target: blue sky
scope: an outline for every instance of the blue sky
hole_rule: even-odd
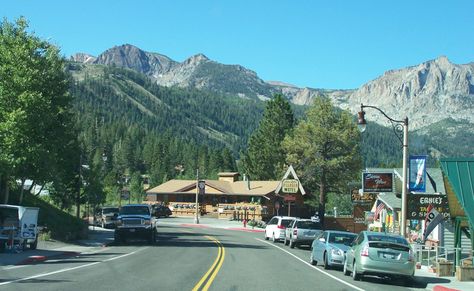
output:
[[[96,56],[110,47],[127,43],[135,45],[146,51],[161,53],[177,61],[182,61],[195,54],[202,53],[214,60],[226,64],[240,64],[254,71],[264,80],[278,80],[302,87],[342,89],[347,88],[356,88],[390,70],[418,64],[445,54],[453,63],[462,64],[474,61],[474,1],[440,1],[436,0],[418,1],[384,1],[376,0],[318,1],[242,0],[236,1],[198,0],[194,1],[110,0],[52,1],[17,0],[13,1],[1,1],[0,15],[11,21],[23,15],[29,20],[31,31],[59,46],[66,57],[76,52],[85,52]]]

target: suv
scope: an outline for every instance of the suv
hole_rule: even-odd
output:
[[[271,237],[273,242],[275,242],[284,239],[285,235],[285,229],[296,219],[295,217],[281,216],[274,216],[267,224],[265,230],[265,239],[267,240]]]
[[[285,233],[284,244],[287,245],[289,244],[291,248],[300,245],[311,245],[313,241],[316,237],[318,235],[322,232],[320,223],[313,221],[309,219],[296,219],[286,228]]]
[[[159,218],[160,217],[169,217],[171,214],[172,216],[172,212],[169,208],[169,207],[162,205],[153,205],[152,208],[153,214],[154,216]]]
[[[101,226],[102,228],[106,228],[110,227],[114,228],[116,226],[117,218],[117,217],[119,213],[119,208],[117,207],[101,207],[101,208],[97,210],[95,220],[96,224]]]
[[[127,238],[134,238],[138,237],[147,239],[151,243],[155,243],[156,233],[156,219],[152,215],[152,210],[150,206],[146,204],[130,204],[121,207],[117,221],[117,228],[115,229],[114,238],[116,242],[121,242],[126,241]]]

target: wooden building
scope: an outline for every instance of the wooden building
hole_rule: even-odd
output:
[[[205,184],[205,195],[199,195],[200,214],[226,219],[230,219],[265,220],[274,215],[288,215],[288,202],[285,202],[285,195],[278,195],[281,188],[281,181],[251,181],[244,176],[244,180],[239,180],[240,173],[234,172],[221,172],[218,180],[203,180]],[[147,191],[146,199],[147,203],[161,203],[169,206],[175,215],[182,216],[191,216],[195,214],[195,204],[197,188],[197,180],[171,180],[162,184]],[[303,197],[301,192],[292,195],[291,199],[292,215],[297,215],[299,209],[303,209]]]

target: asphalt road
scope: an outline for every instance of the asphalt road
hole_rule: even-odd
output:
[[[402,282],[372,277],[366,278],[362,281],[353,281],[351,277],[344,276],[340,270],[325,270],[320,266],[315,267],[308,264],[309,248],[291,249],[283,244],[264,241],[262,233],[253,233],[221,229],[188,227],[177,225],[160,225],[156,244],[150,245],[145,242],[135,241],[120,245],[111,245],[105,248],[91,248],[89,252],[74,256],[67,256],[23,266],[14,266],[0,270],[0,290],[165,290],[354,290],[408,290]],[[422,291],[427,285],[415,281],[409,288]]]

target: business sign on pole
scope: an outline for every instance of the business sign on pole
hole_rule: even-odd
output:
[[[384,192],[393,192],[393,172],[389,173],[370,173],[364,172],[362,177],[363,181],[362,180],[363,188],[363,192],[377,192],[375,193]]]
[[[429,205],[431,205],[440,213],[445,217],[450,217],[448,200],[446,195],[426,194],[409,194],[407,198],[407,207],[407,219],[415,219],[420,220],[425,219],[428,212]]]
[[[293,194],[297,193],[299,188],[299,184],[298,180],[294,179],[286,179],[282,181],[282,192],[284,193],[288,193]]]
[[[205,181],[203,180],[199,180],[198,183],[198,187],[199,193],[200,195],[204,195],[205,193]]]
[[[426,160],[427,156],[424,155],[420,156],[410,156],[409,161],[409,191],[420,192],[426,192]]]
[[[360,192],[359,189],[352,189],[351,192],[351,200],[353,204],[368,204],[372,205],[375,202],[376,198],[376,194],[374,193],[368,193]]]

